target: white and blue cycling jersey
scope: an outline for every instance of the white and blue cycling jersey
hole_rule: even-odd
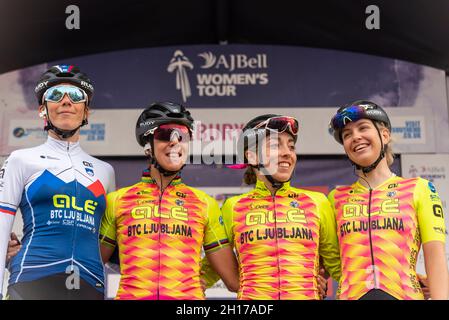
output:
[[[106,194],[115,190],[115,176],[112,166],[89,155],[82,150],[78,142],[61,141],[49,137],[46,143],[36,147],[12,152],[0,172],[0,292],[2,287],[8,242],[16,211],[20,209],[24,221],[22,247],[18,254],[12,259],[9,268],[11,273],[9,285],[20,282],[32,281],[59,273],[64,273],[76,266],[80,273],[81,278],[100,291],[104,291],[104,272],[98,241],[100,224],[106,205]]]

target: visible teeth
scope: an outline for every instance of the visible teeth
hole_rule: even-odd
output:
[[[360,145],[355,148],[354,151],[356,151],[356,152],[367,146],[367,144],[362,144],[364,145]]]
[[[280,168],[281,167],[285,167],[287,168],[291,165],[290,164],[283,162],[284,163],[279,163]]]
[[[172,152],[174,153],[169,153],[168,156],[171,157],[178,157],[182,156],[178,153],[176,152]]]

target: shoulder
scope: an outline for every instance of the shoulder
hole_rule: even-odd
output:
[[[103,169],[107,172],[111,172],[114,173],[114,169],[113,169],[112,165],[105,161],[99,159],[90,155],[85,152],[84,153],[85,160],[92,163],[95,167]]]
[[[179,185],[182,186],[193,193],[198,199],[206,201],[210,201],[211,200],[215,201],[216,200],[202,190],[184,184]],[[182,191],[180,187],[180,191]]]
[[[351,194],[358,191],[354,191],[356,188],[357,190],[357,183],[355,183],[351,185],[344,185],[338,186],[331,190],[328,194],[327,198],[331,201],[337,197],[338,198],[342,196],[344,197],[346,195]]]
[[[120,198],[128,193],[128,192],[134,190],[132,189],[136,189],[136,196],[137,194],[137,189],[140,183],[141,182],[139,182],[135,184],[130,186],[120,188],[120,189],[108,193],[107,196],[108,201],[114,201]]]
[[[224,202],[222,206],[222,211],[226,211],[235,207],[235,205],[241,202],[249,202],[254,203],[258,201],[252,197],[252,191],[250,191],[245,193],[227,198]]]
[[[8,156],[7,160],[13,160],[17,161],[26,160],[31,158],[34,156],[40,156],[42,151],[44,147],[44,145],[40,145],[35,147],[29,148],[19,149],[14,151]]]
[[[415,190],[415,194],[416,192],[420,193],[424,191],[429,191],[432,193],[436,193],[437,191],[435,185],[430,181],[426,179],[419,177],[415,177],[417,178],[403,179],[402,182],[404,184],[412,184],[416,186]]]
[[[29,163],[38,157],[43,153],[40,152],[41,146],[36,147],[23,149],[19,149],[14,151],[8,156],[3,164],[3,167],[7,167],[13,170],[20,170],[22,169],[28,171]]]

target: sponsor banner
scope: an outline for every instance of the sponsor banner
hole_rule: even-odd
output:
[[[4,149],[3,155],[7,155],[16,149],[33,147],[45,142],[47,138],[47,133],[43,129],[44,124],[42,119],[36,117],[36,112],[26,112],[20,117],[14,116],[10,116],[8,122],[5,127],[6,134],[0,139]],[[119,110],[112,110],[107,112],[118,114],[116,116],[109,118],[104,113],[99,115],[92,111],[88,124],[80,129],[80,143],[85,151],[93,155],[109,155],[113,154],[120,155],[124,155],[128,153],[115,152],[116,149],[120,149],[110,138],[110,132],[112,132],[112,128],[119,128],[120,124]],[[116,131],[117,136],[120,136],[120,128]]]
[[[34,120],[18,119],[10,119],[9,124],[8,145],[14,147],[19,147],[21,148],[30,146],[34,146],[38,145],[42,143],[46,140],[46,133],[42,127],[42,122],[38,119]]]
[[[444,71],[403,61],[355,53],[324,49],[278,46],[230,45],[223,46],[213,45],[211,46],[193,46],[138,49],[85,56],[71,59],[70,63],[81,66],[95,81],[96,95],[93,102],[102,108],[115,108],[145,106],[148,102],[168,99],[182,102],[194,107],[232,108],[249,107],[290,107],[305,106],[314,107],[339,105],[361,97],[374,100],[386,107],[416,106],[422,108],[439,108],[446,105],[445,86],[445,75]],[[68,63],[65,61],[56,61],[48,64],[61,63]]]
[[[399,152],[426,152],[449,153],[449,126],[446,90],[446,80],[444,71],[403,61],[349,52],[298,47],[239,45],[212,45],[137,49],[104,53],[72,58],[68,61],[54,61],[0,75],[0,106],[11,115],[3,118],[0,130],[0,154],[7,154],[13,149],[22,146],[22,141],[10,137],[10,120],[36,117],[37,102],[34,93],[35,82],[39,75],[51,65],[58,63],[71,63],[78,66],[94,80],[95,94],[91,108],[94,112],[105,111],[97,120],[100,127],[92,128],[95,132],[85,133],[88,139],[96,134],[95,154],[114,155],[124,155],[126,150],[136,148],[126,139],[127,146],[118,147],[117,140],[108,140],[111,131],[126,135],[125,120],[132,128],[136,119],[110,110],[130,109],[136,114],[151,102],[169,100],[183,103],[192,108],[198,119],[205,122],[206,127],[218,125],[223,134],[229,125],[242,124],[252,116],[265,112],[278,113],[290,110],[303,121],[304,154],[321,154],[340,153],[338,146],[332,145],[325,133],[330,118],[338,106],[359,99],[370,99],[387,108],[392,118]],[[39,124],[26,128],[18,126],[13,137],[28,135],[37,140]],[[229,147],[222,147],[226,150],[206,150],[217,154],[229,154]],[[101,124],[105,125],[105,139],[101,142]],[[114,148],[121,151],[114,154]],[[108,123],[112,126],[108,131]]]
[[[446,228],[448,231],[449,223],[448,213],[449,197],[449,154],[436,154],[432,155],[428,154],[408,154],[401,156],[402,174],[405,177],[421,177],[428,180],[433,183],[441,199],[443,206]],[[418,258],[417,267],[418,272],[425,274],[423,251],[421,250]],[[449,263],[449,242],[446,238],[446,253]]]
[[[246,122],[257,115],[274,112],[272,109],[262,108],[242,108],[237,115],[234,109],[192,108],[191,113],[196,120],[194,136],[190,148],[190,153],[196,156],[194,163],[200,164],[202,159],[204,164],[220,163],[222,155],[229,155],[225,158],[226,163],[232,163],[233,159],[232,155],[237,152],[237,140]],[[136,120],[141,111],[136,109],[121,109],[108,110],[100,109],[93,112],[89,119],[89,124],[81,129],[81,144],[88,153],[99,156],[112,156],[143,155],[142,148],[137,144],[135,136],[135,126]],[[333,108],[279,108],[275,111],[280,114],[293,116],[298,118],[300,127],[297,149],[299,154],[343,154],[344,150],[341,145],[337,143],[329,132],[328,123],[335,111]],[[419,115],[412,115],[417,110],[413,108],[401,108],[402,110],[391,108],[386,110],[391,114],[393,137],[393,151],[399,154],[406,153],[429,153],[435,150],[435,137],[434,126],[427,125],[429,119]],[[35,146],[45,141],[46,135],[42,129],[43,123],[41,119],[32,119],[33,114],[28,113],[29,117],[10,118],[7,128],[7,140],[4,155],[8,154],[15,149]],[[402,116],[405,110],[408,116]]]

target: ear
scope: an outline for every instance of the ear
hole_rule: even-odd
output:
[[[384,145],[388,144],[391,140],[391,131],[384,127],[383,126],[380,130],[383,142]]]
[[[84,119],[88,119],[88,118],[90,114],[90,110],[88,106],[86,104],[85,108],[84,113],[85,111]]]
[[[144,147],[144,152],[146,156],[151,156],[152,154],[152,150],[151,145],[148,141]]]
[[[44,105],[40,105],[38,111],[39,109],[39,117],[42,118],[46,118],[47,116],[47,114],[46,109]]]
[[[251,165],[257,165],[258,161],[258,159],[256,153],[252,151],[248,150],[245,153],[247,160],[248,158],[248,163]]]

